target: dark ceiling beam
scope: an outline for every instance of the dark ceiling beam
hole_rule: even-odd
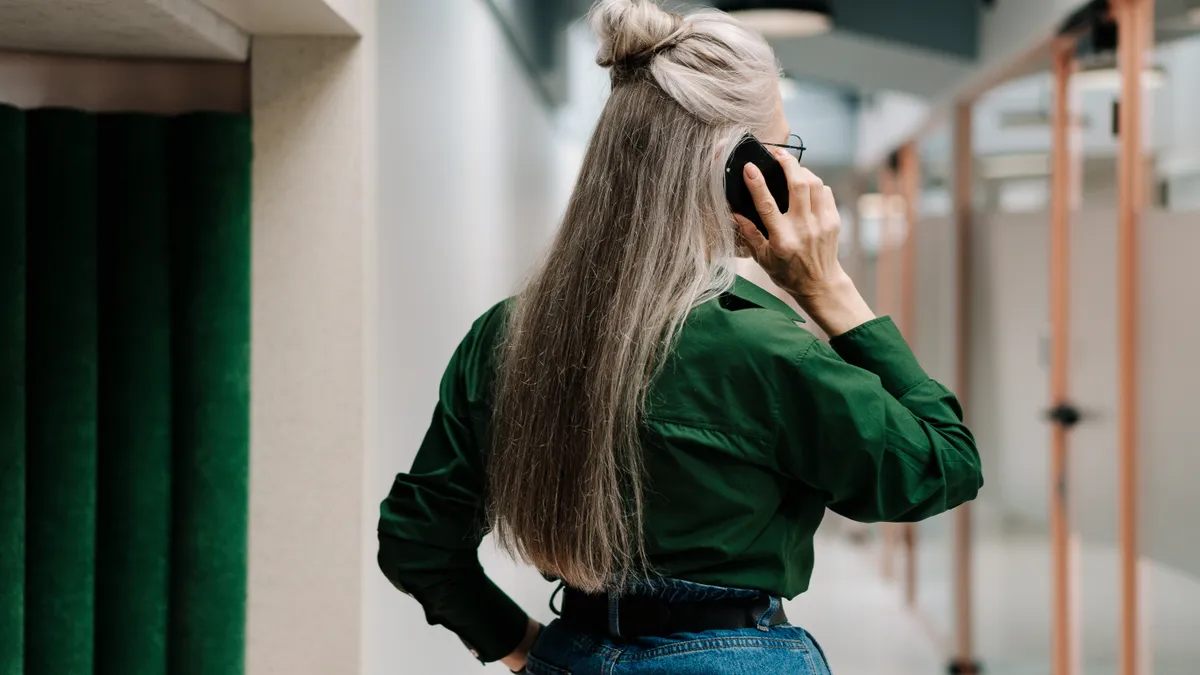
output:
[[[957,58],[974,59],[979,55],[979,39],[982,5],[974,0],[832,0],[831,4],[836,17],[835,30],[847,32],[944,54]]]
[[[980,23],[986,0],[825,0],[832,11],[835,32],[844,32],[903,45],[963,59],[973,59],[978,56]],[[727,0],[690,0],[685,2],[658,0],[662,5],[682,9],[723,4]],[[592,0],[562,0],[571,6],[573,18],[582,17],[592,5]],[[735,0],[740,5],[751,5],[754,0]],[[773,5],[778,5],[780,0],[770,0]],[[803,5],[805,0],[797,0],[798,4]]]

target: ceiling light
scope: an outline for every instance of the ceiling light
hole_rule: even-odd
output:
[[[1053,123],[1053,117],[1049,111],[1007,111],[999,114],[999,125],[1001,129],[1012,130],[1031,130],[1051,128]],[[1090,119],[1083,114],[1076,114],[1071,117],[1069,127],[1077,129],[1086,129],[1090,127]]]
[[[1072,77],[1072,83],[1082,91],[1120,92],[1122,86],[1122,78],[1118,64],[1118,56],[1120,41],[1120,32],[1115,22],[1106,17],[1096,21],[1079,44],[1081,70]],[[1160,67],[1149,65],[1144,70],[1142,76],[1142,88],[1147,89],[1157,89],[1165,83],[1165,71]]]
[[[728,0],[716,4],[717,8],[734,16],[745,26],[757,31],[770,38],[793,38],[811,36],[829,32],[833,27],[832,12],[828,3],[821,0]]]
[[[1085,68],[1071,77],[1072,83],[1083,91],[1119,92],[1122,88],[1122,77],[1119,68],[1111,66]],[[1166,80],[1165,71],[1160,67],[1145,67],[1142,76],[1142,85],[1144,89],[1157,89],[1162,87]]]

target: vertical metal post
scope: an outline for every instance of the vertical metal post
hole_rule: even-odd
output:
[[[899,151],[898,182],[898,191],[902,197],[905,207],[906,235],[900,251],[900,293],[899,314],[903,333],[911,345],[914,341],[916,319],[915,315],[916,293],[916,230],[918,214],[918,202],[920,195],[920,170],[916,146],[915,142],[909,142]]]
[[[954,124],[954,207],[956,226],[956,371],[955,392],[965,410],[969,416],[971,300],[971,268],[973,201],[973,106],[969,101],[956,105]],[[973,574],[971,505],[966,503],[955,511],[954,546],[954,574],[955,618],[954,655],[950,670],[961,675],[974,675],[980,671],[974,656],[973,633]]]
[[[876,312],[881,315],[890,314],[895,308],[894,298],[895,284],[895,276],[892,245],[893,233],[891,206],[895,188],[895,178],[889,166],[885,165],[878,170],[878,191],[881,197],[880,229],[876,257]],[[894,577],[895,552],[899,531],[896,525],[884,522],[881,526],[882,538],[882,574],[885,579],[890,580]]]
[[[878,174],[878,186],[881,199],[881,214],[876,266],[876,282],[877,288],[876,297],[877,311],[881,314],[886,314],[896,310],[893,301],[895,286],[895,275],[892,245],[894,236],[891,212],[891,203],[895,193],[894,176],[887,167],[882,167]]]
[[[1118,30],[1118,55],[1122,81],[1119,119],[1118,194],[1118,239],[1119,437],[1119,514],[1121,617],[1120,675],[1137,675],[1139,663],[1138,511],[1138,442],[1139,364],[1137,359],[1139,318],[1138,303],[1140,241],[1139,232],[1145,197],[1142,126],[1143,108],[1142,82],[1146,53],[1151,41],[1153,5],[1151,0],[1119,0],[1113,4]]]
[[[897,191],[903,199],[905,218],[905,236],[900,249],[899,316],[902,333],[915,350],[916,316],[916,253],[917,247],[916,234],[918,215],[918,202],[920,195],[920,170],[916,142],[909,142],[901,148],[898,154],[897,178]],[[915,523],[908,523],[901,526],[905,565],[904,587],[906,600],[910,607],[915,607],[917,602],[917,531]]]
[[[1053,53],[1054,101],[1053,121],[1050,250],[1050,308],[1051,330],[1050,387],[1055,414],[1051,437],[1050,482],[1050,530],[1052,558],[1052,675],[1072,675],[1071,631],[1072,627],[1070,562],[1071,556],[1068,487],[1069,434],[1071,425],[1069,382],[1069,307],[1071,170],[1070,127],[1072,116],[1069,91],[1070,77],[1075,64],[1073,39],[1064,38],[1055,44]]]

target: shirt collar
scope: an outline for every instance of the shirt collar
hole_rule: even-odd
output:
[[[788,304],[773,294],[741,276],[737,276],[733,285],[727,293],[760,308],[778,311],[794,321],[805,324],[805,319],[801,316]]]

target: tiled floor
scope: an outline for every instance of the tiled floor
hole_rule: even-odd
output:
[[[944,657],[937,640],[949,641],[952,624],[952,554],[948,523],[939,519],[919,525],[918,588],[919,616],[904,608],[897,585],[882,582],[875,546],[858,547],[829,532],[817,539],[817,567],[810,593],[800,597],[789,609],[796,623],[805,624],[824,645],[836,675],[929,675],[945,673]],[[975,647],[987,673],[994,675],[1050,675],[1050,554],[1047,533],[987,527],[976,532],[975,563]],[[1200,580],[1147,561],[1142,569],[1144,675],[1197,675],[1200,667]],[[1119,566],[1116,548],[1094,543],[1078,547],[1076,592],[1081,601],[1075,648],[1080,665],[1076,675],[1117,675],[1120,638]]]
[[[939,675],[945,672],[943,658],[918,619],[906,609],[897,588],[883,581],[878,564],[866,549],[852,544],[842,537],[826,535],[818,538],[816,545],[816,567],[809,591],[786,606],[792,622],[809,630],[822,645],[835,675]]]

